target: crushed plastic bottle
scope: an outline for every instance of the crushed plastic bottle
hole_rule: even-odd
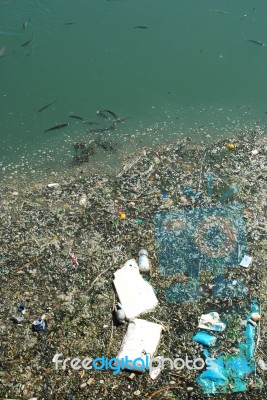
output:
[[[140,271],[145,272],[149,272],[150,270],[150,266],[148,257],[148,253],[147,250],[143,249],[142,248],[139,252],[139,257],[138,264]]]
[[[34,320],[33,325],[33,330],[37,332],[40,331],[44,331],[46,328],[46,324],[47,326],[45,319],[41,317],[42,318],[36,318],[38,319]]]

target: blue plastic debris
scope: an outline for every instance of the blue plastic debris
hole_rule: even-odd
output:
[[[221,355],[208,364],[207,369],[197,377],[197,381],[202,387],[205,394],[228,393],[231,387],[232,393],[239,392],[243,392],[247,390],[247,376],[251,374],[255,369],[255,360],[254,356],[255,348],[255,338],[257,326],[252,325],[248,322],[251,318],[252,314],[259,312],[259,307],[256,300],[254,300],[251,305],[251,311],[247,316],[247,322],[245,332],[245,341],[239,344],[239,352],[237,355],[225,354]],[[211,357],[207,347],[204,350],[204,356],[206,360]],[[195,339],[200,332],[192,338]]]
[[[17,312],[23,312],[25,309],[24,305],[21,304],[19,305],[17,310],[19,311]]]
[[[205,346],[210,346],[214,344],[216,340],[216,337],[207,333],[204,331],[199,331],[193,338],[193,340]]]
[[[164,192],[161,196],[163,199],[168,198],[168,195],[165,193]]]

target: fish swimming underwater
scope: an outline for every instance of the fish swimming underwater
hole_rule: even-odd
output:
[[[68,123],[64,123],[64,124],[57,125],[53,127],[49,128],[44,131],[44,133],[55,130],[63,128],[68,126],[69,125]]]

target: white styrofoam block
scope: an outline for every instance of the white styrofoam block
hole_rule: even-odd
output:
[[[121,362],[127,358],[128,362],[129,369],[137,370],[141,370],[142,367],[149,367],[149,361],[153,356],[157,349],[160,340],[161,332],[163,327],[159,324],[149,322],[145,320],[139,319],[135,319],[129,323],[128,328],[122,343],[120,351],[117,357]],[[133,361],[139,359],[135,363]],[[139,360],[142,359],[143,361]]]
[[[139,268],[135,260],[131,259],[126,262],[123,267],[116,271],[114,275],[115,276],[114,283],[119,299],[126,316],[126,319],[129,320],[133,319],[137,317],[141,314],[152,310],[158,305],[158,301],[155,295],[154,291],[152,287],[148,282],[144,280],[140,273]]]

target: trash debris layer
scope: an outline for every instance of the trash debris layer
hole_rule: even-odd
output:
[[[266,155],[267,141],[262,129],[256,126],[248,132],[212,143],[194,144],[189,138],[154,149],[146,148],[127,159],[117,176],[82,173],[79,166],[76,176],[67,178],[56,176],[20,189],[15,181],[9,185],[2,182],[0,189],[0,288],[1,296],[0,319],[0,398],[29,400],[34,397],[47,400],[100,399],[177,399],[184,400],[193,399],[204,400],[203,387],[196,382],[196,376],[204,372],[186,369],[180,371],[170,370],[168,362],[156,380],[152,381],[148,374],[135,374],[134,379],[129,379],[131,372],[124,371],[115,377],[111,371],[73,371],[68,363],[66,370],[56,368],[52,361],[56,353],[62,353],[62,357],[117,357],[128,323],[115,326],[112,314],[116,301],[113,285],[114,274],[128,259],[137,258],[140,249],[146,249],[153,267],[152,274],[141,273],[155,291],[159,304],[153,311],[141,317],[150,322],[161,324],[166,329],[161,338],[156,356],[185,358],[186,353],[190,359],[201,357],[201,345],[191,339],[197,333],[198,317],[211,311],[218,312],[222,321],[226,318],[227,328],[222,332],[208,331],[217,337],[216,344],[208,349],[213,358],[218,344],[218,354],[235,354],[232,348],[242,340],[245,328],[239,323],[249,315],[251,298],[260,298],[262,318],[257,322],[254,353],[256,361],[267,361],[265,357],[267,345],[266,319],[267,301],[266,242],[267,225],[266,206]],[[173,274],[162,274],[158,256],[153,219],[155,214],[180,212],[182,218],[166,220],[163,226],[165,233],[174,231],[176,246],[188,220],[186,212],[194,213],[197,208],[205,207],[204,218],[210,206],[233,206],[238,203],[243,205],[242,220],[246,229],[247,252],[236,246],[234,255],[236,263],[225,267],[218,288],[220,296],[214,296],[215,272],[222,264],[213,259],[213,269],[205,268],[204,262],[193,262],[201,254],[193,252],[190,259],[192,271],[186,266]],[[246,377],[249,391],[237,394],[238,400],[252,400],[267,399],[266,382],[267,372],[259,367]],[[47,324],[45,331],[32,331],[32,322],[45,313]],[[235,184],[239,184],[239,190],[220,203],[217,199]],[[238,266],[244,254],[249,254],[254,260],[248,269]],[[19,316],[18,307],[21,303],[27,310],[21,323],[14,322],[11,316]],[[182,301],[174,302],[176,285],[183,285]],[[224,237],[219,234],[213,239],[208,232],[209,243],[216,247]],[[241,280],[248,291],[244,296],[229,297],[229,293],[241,292]],[[79,200],[84,193],[88,197],[86,206],[79,206]],[[76,256],[79,265],[75,265],[69,257],[70,252]],[[236,147],[230,151],[226,148],[226,143],[235,143]],[[127,220],[118,219],[118,212],[125,212]],[[262,379],[264,386],[259,391],[257,387],[258,378]],[[59,182],[59,187],[48,188],[47,183]],[[190,187],[192,196],[184,193],[184,185]],[[257,156],[250,153],[253,149],[259,149]],[[167,266],[171,268],[172,251]],[[170,297],[166,298],[166,292],[170,291]],[[193,270],[197,266],[197,275]]]

